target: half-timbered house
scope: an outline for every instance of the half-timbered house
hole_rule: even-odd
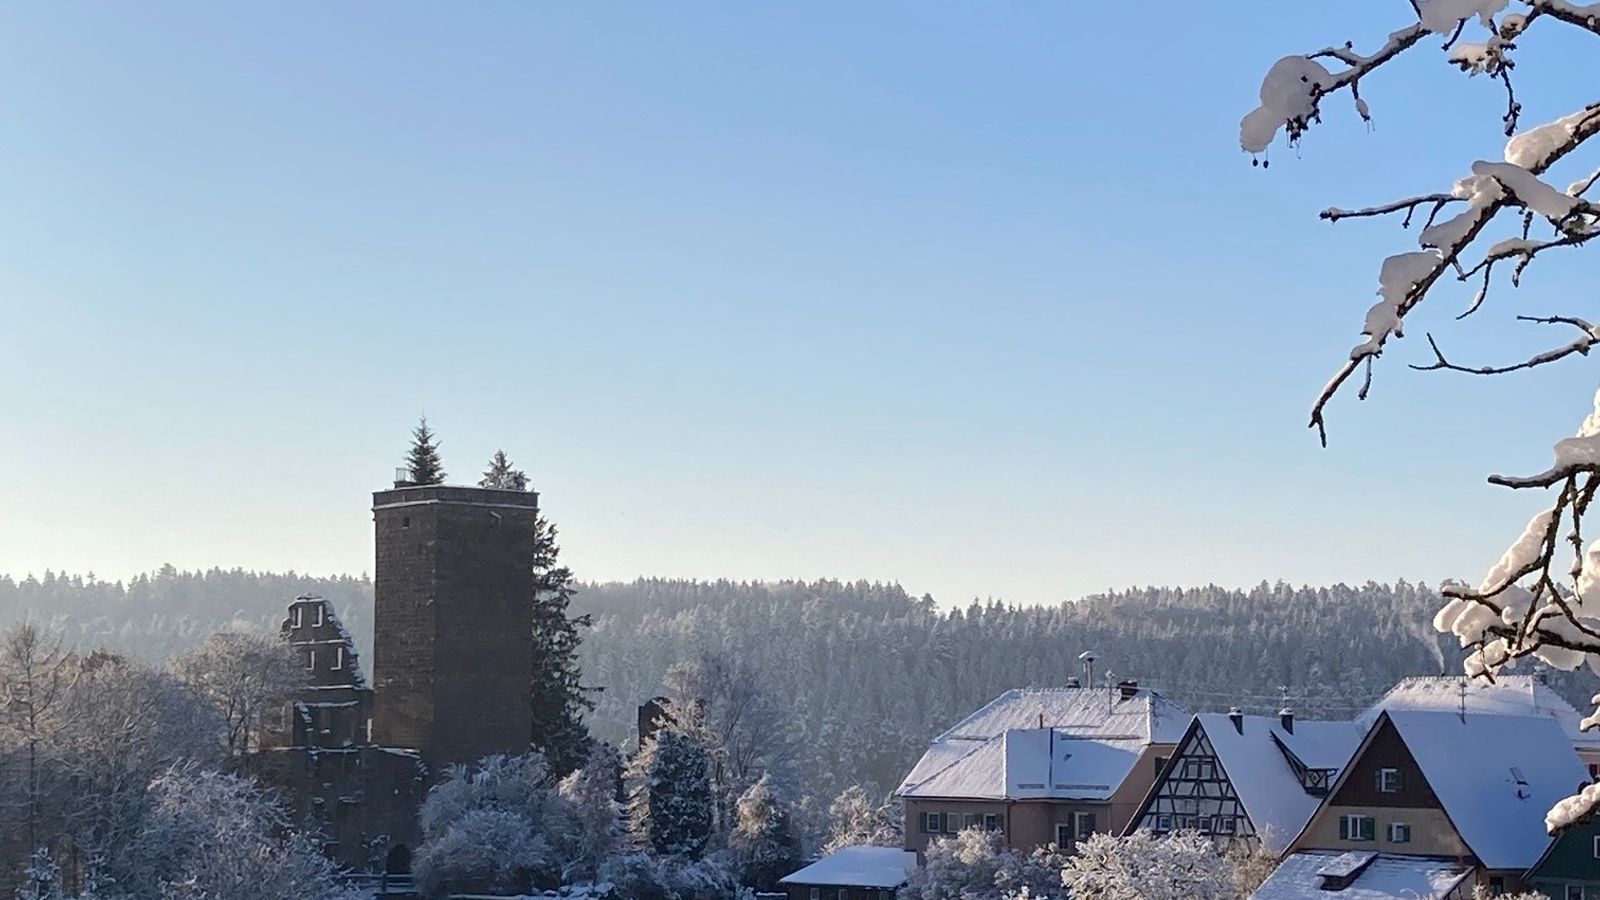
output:
[[[1275,856],[1282,853],[1316,811],[1361,738],[1359,727],[1350,722],[1298,721],[1287,708],[1276,717],[1202,713],[1194,718],[1177,748],[1129,824],[1127,831],[1143,829],[1161,833],[1187,829],[1210,835],[1220,845],[1261,846]]]

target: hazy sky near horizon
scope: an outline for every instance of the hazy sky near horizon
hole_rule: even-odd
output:
[[[1452,322],[1473,290],[1450,284],[1381,362],[1372,398],[1336,402],[1326,451],[1304,427],[1310,401],[1356,340],[1383,256],[1415,247],[1392,220],[1321,224],[1316,211],[1446,189],[1477,158],[1499,158],[1500,86],[1449,69],[1435,46],[1418,49],[1364,86],[1377,121],[1369,134],[1341,95],[1298,155],[1278,145],[1265,172],[1237,150],[1237,125],[1274,59],[1349,39],[1368,49],[1409,19],[1406,3],[1151,2],[1138,22],[1120,22],[1115,3],[558,4],[13,4],[0,19],[0,573],[89,572],[116,579],[163,564],[358,573],[372,568],[370,492],[385,485],[423,411],[440,434],[451,481],[473,482],[496,447],[527,469],[581,578],[890,579],[949,603],[981,596],[1033,604],[1127,585],[1479,578],[1540,502],[1484,484],[1490,471],[1537,472],[1587,411],[1595,381],[1585,361],[1498,380],[1405,370],[1426,359],[1429,328],[1463,361],[1497,362],[1568,337],[1511,321],[1513,315],[1573,312],[1584,260],[1551,258],[1472,320]],[[1559,33],[1526,38],[1516,76],[1529,125],[1586,103]]]

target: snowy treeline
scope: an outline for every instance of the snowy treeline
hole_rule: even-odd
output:
[[[256,900],[285,897],[338,898],[346,895],[316,842],[292,830],[285,810],[251,781],[231,773],[238,755],[258,743],[262,712],[305,676],[282,643],[255,635],[220,635],[158,669],[101,650],[81,655],[64,650],[59,636],[21,622],[0,635],[0,891],[32,900],[62,897],[182,899],[216,897]]]
[[[1271,714],[1281,706],[1280,684],[1302,716],[1344,717],[1364,707],[1402,676],[1456,670],[1453,647],[1426,624],[1441,600],[1427,587],[1405,583],[1312,589],[1264,584],[1250,590],[1149,588],[1048,607],[1022,608],[983,603],[945,612],[895,586],[835,582],[755,584],[641,581],[588,587],[576,597],[574,609],[595,616],[583,648],[585,679],[606,688],[590,721],[595,736],[621,744],[633,733],[635,704],[662,691],[667,670],[680,660],[705,651],[749,667],[772,696],[785,698],[780,727],[791,737],[806,792],[825,799],[854,781],[892,790],[934,736],[1009,687],[1057,685],[1080,673],[1077,653],[1092,648],[1102,657],[1096,680],[1134,678],[1195,711],[1241,708]],[[1554,682],[1572,699],[1587,700],[1594,680],[1576,675]]]

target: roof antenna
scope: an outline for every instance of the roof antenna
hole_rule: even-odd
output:
[[[1464,725],[1466,719],[1466,698],[1468,687],[1467,680],[1463,677],[1458,681],[1459,699],[1459,716]]]

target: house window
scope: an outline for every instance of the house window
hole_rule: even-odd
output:
[[[334,661],[331,667],[334,670],[342,670],[344,666],[344,654],[345,652],[343,647],[335,647]]]
[[[1585,891],[1583,885],[1567,885],[1565,888],[1565,900],[1585,900]]]
[[[1213,820],[1211,816],[1199,816],[1197,820],[1197,831],[1202,834],[1210,834],[1212,831],[1212,826]]]
[[[1172,817],[1169,815],[1158,815],[1156,818],[1156,831],[1159,833],[1166,833],[1172,831]]]
[[[411,521],[409,516],[402,517],[401,526],[403,528],[409,528],[411,525]],[[816,896],[815,896],[817,889],[813,889],[813,900],[817,900]]]
[[[1393,822],[1389,824],[1387,828],[1389,842],[1394,843],[1409,843],[1411,839],[1411,826],[1406,823]]]
[[[984,817],[984,828],[988,831],[997,831],[1001,830],[1000,821],[1000,817],[995,814],[986,814]]]
[[[940,817],[938,813],[931,813],[925,812],[921,814],[922,824],[922,832],[926,834],[937,834],[940,830]]]
[[[1600,860],[1600,836],[1596,836],[1593,840],[1593,857]]]
[[[1402,784],[1401,771],[1396,768],[1379,768],[1377,775],[1377,790],[1382,793],[1392,794],[1400,791]]]
[[[1078,841],[1085,840],[1095,832],[1095,813],[1083,812],[1075,812],[1073,816],[1074,830]]]
[[[1072,825],[1064,823],[1058,823],[1055,828],[1055,842],[1058,847],[1063,848],[1071,847],[1073,843],[1072,836]]]
[[[1358,841],[1373,841],[1375,837],[1375,819],[1370,816],[1347,814],[1340,817],[1340,825],[1339,836],[1341,840]]]
[[[979,827],[980,817],[976,814],[966,814],[963,818],[963,829],[972,829]]]
[[[1232,817],[1218,815],[1215,819],[1215,832],[1218,834],[1231,835],[1236,833],[1236,820]]]
[[[1491,893],[1496,895],[1504,893],[1505,887],[1505,881],[1503,876],[1490,876],[1489,883]]]
[[[946,813],[943,818],[944,832],[953,834],[959,832],[960,828],[960,818],[959,814],[951,813]]]
[[[1178,830],[1191,830],[1194,826],[1195,816],[1182,814],[1173,816],[1173,825]]]
[[[821,900],[821,889],[817,887],[811,887],[809,890],[809,900]]]
[[[302,626],[302,607],[296,605],[291,610],[290,622],[292,628],[298,628]]]
[[[308,649],[306,655],[306,669],[315,671],[316,666],[316,658],[314,649]]]
[[[324,622],[325,607],[319,604],[315,608],[315,618],[312,626],[322,626]]]

